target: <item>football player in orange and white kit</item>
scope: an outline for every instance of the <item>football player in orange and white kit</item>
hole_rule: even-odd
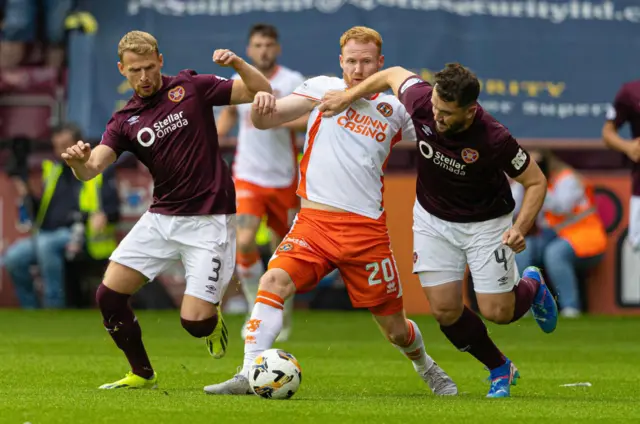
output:
[[[239,124],[236,153],[233,168],[237,202],[237,257],[236,272],[248,304],[253,305],[256,299],[259,280],[265,270],[256,242],[256,235],[264,216],[271,231],[274,249],[288,232],[293,218],[299,209],[299,199],[296,194],[298,168],[297,164],[296,131],[305,131],[308,114],[272,129],[264,130],[256,129],[251,122],[251,103],[225,107],[218,118],[218,136],[226,136],[235,125]],[[290,94],[305,80],[301,73],[277,64],[277,59],[281,50],[277,28],[266,24],[256,24],[249,30],[247,53],[253,65],[269,79],[275,97],[279,98]],[[291,330],[293,302],[292,298],[285,303],[284,326],[277,340],[282,341],[287,339]],[[242,330],[242,338],[245,339],[246,323]],[[236,73],[232,78],[240,78]]]
[[[404,312],[401,285],[389,238],[383,204],[384,171],[392,146],[402,139],[415,141],[416,135],[411,118],[395,96],[382,93],[354,102],[345,112],[330,118],[323,118],[317,107],[326,91],[343,90],[354,86],[383,67],[384,59],[381,53],[382,38],[375,30],[364,27],[354,27],[344,33],[340,40],[343,78],[321,76],[307,80],[290,95],[277,100],[267,93],[258,93],[252,109],[252,121],[257,128],[271,128],[293,120],[307,112],[311,112],[300,169],[300,179],[297,192],[302,199],[301,208],[292,227],[270,260],[268,270],[261,278],[257,297],[247,329],[243,369],[229,381],[205,387],[205,392],[211,394],[250,394],[249,372],[256,357],[271,347],[282,327],[284,301],[295,293],[313,289],[324,275],[337,268],[341,274],[353,305],[358,308],[368,308],[390,342],[412,361],[415,370],[436,395],[457,395],[457,386],[426,352],[421,333],[415,322],[407,319]]]

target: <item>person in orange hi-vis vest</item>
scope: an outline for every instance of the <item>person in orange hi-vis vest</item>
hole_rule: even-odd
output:
[[[531,151],[531,158],[535,159],[548,180],[548,189],[544,204],[537,221],[537,231],[526,238],[527,248],[515,256],[519,270],[532,265],[542,266],[550,279],[558,294],[558,301],[563,317],[577,317],[582,313],[579,292],[578,272],[593,268],[602,260],[606,245],[606,231],[596,208],[593,187],[584,181],[576,171],[548,150]],[[520,184],[512,185],[517,212],[523,196]]]

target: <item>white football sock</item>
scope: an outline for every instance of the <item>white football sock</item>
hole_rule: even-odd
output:
[[[419,328],[416,323],[411,320],[407,319],[407,323],[409,327],[409,343],[405,346],[394,345],[399,350],[408,358],[412,361],[414,368],[418,371],[425,371],[430,368],[434,361],[426,352],[422,336]]]
[[[252,311],[251,318],[248,323],[245,341],[244,358],[243,368],[240,374],[247,376],[250,367],[254,361],[263,351],[271,348],[283,325],[283,314],[284,300],[280,297],[272,293],[265,291],[258,291],[256,302]]]

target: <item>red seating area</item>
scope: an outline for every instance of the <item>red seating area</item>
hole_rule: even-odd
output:
[[[60,77],[60,70],[55,68],[39,67],[6,69],[0,72],[0,139],[6,139],[18,136],[25,136],[32,139],[46,141],[49,137],[51,127],[56,125],[64,119],[65,106],[64,108],[65,94],[64,82]]]

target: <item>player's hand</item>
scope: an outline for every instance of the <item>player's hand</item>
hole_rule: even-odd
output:
[[[230,50],[226,49],[218,49],[214,51],[212,58],[215,63],[222,67],[237,66],[243,60],[234,53]]]
[[[253,102],[252,107],[258,114],[262,116],[266,116],[271,114],[276,111],[276,97],[270,93],[261,91],[256,94]]]
[[[525,239],[523,235],[519,229],[515,227],[512,227],[504,233],[502,237],[502,243],[506,245],[512,249],[515,253],[519,253],[523,251],[526,247],[526,243]]]
[[[88,161],[91,154],[91,149],[89,144],[79,140],[76,144],[66,149],[66,151],[61,154],[62,159],[72,168],[84,165]]]
[[[632,161],[637,163],[640,162],[640,138],[636,138],[630,142],[630,145],[626,153],[627,155]]]
[[[347,109],[352,102],[349,95],[346,91],[336,91],[333,90],[326,92],[322,99],[319,107],[319,111],[321,112],[323,117],[331,117],[337,115]]]

